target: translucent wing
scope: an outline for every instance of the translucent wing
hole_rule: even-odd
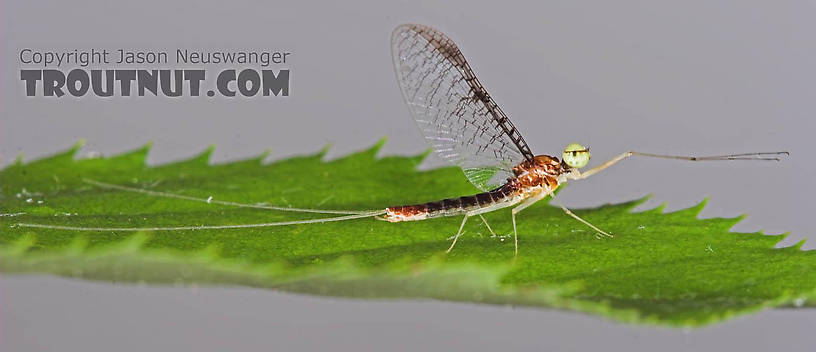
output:
[[[396,74],[404,98],[424,137],[442,159],[461,168],[470,182],[483,191],[488,191],[505,182],[507,178],[513,176],[512,167],[527,159],[532,160],[533,154],[517,130],[480,83],[455,43],[441,32],[422,25],[408,24],[397,27],[392,36],[392,52]]]

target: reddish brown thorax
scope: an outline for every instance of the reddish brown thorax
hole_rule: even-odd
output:
[[[524,187],[546,186],[550,189],[554,190],[558,185],[557,177],[565,171],[562,164],[558,158],[546,155],[539,155],[534,157],[533,161],[526,160],[513,168],[513,171],[520,185]]]

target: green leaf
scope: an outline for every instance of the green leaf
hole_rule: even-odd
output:
[[[520,254],[514,262],[512,237],[491,237],[480,221],[469,221],[465,234],[450,255],[444,253],[462,218],[455,217],[403,223],[389,223],[368,218],[341,222],[244,229],[135,232],[111,231],[88,232],[22,227],[19,223],[90,227],[156,227],[263,223],[332,216],[258,209],[164,197],[95,186],[83,179],[218,201],[323,209],[375,209],[476,193],[457,168],[416,171],[425,154],[414,157],[376,157],[383,140],[370,149],[325,162],[324,153],[263,164],[266,154],[249,160],[210,165],[211,149],[189,160],[153,167],[144,164],[150,146],[109,158],[74,160],[80,145],[60,154],[26,164],[20,161],[0,171],[0,270],[7,273],[48,273],[94,280],[184,284],[199,283],[255,286],[315,294],[362,298],[422,298],[559,308],[594,313],[617,320],[675,325],[701,325],[767,307],[812,305],[816,295],[816,252],[800,250],[801,243],[789,248],[773,248],[785,236],[728,232],[741,218],[697,219],[705,202],[688,209],[664,214],[662,207],[638,213],[631,210],[645,199],[574,212],[616,235],[613,239],[598,239],[589,229],[542,201],[518,215]],[[504,235],[512,231],[509,209],[486,214],[491,227]]]

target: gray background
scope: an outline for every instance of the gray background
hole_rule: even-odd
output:
[[[87,138],[83,153],[115,154],[154,141],[149,163],[156,164],[186,157],[216,143],[215,162],[250,156],[270,147],[273,158],[315,151],[332,142],[331,158],[368,146],[384,135],[390,138],[382,154],[413,154],[426,148],[402,101],[391,68],[389,35],[399,23],[414,22],[435,26],[455,39],[480,78],[521,131],[535,152],[553,154],[574,140],[591,146],[595,163],[628,149],[656,152],[707,154],[788,149],[792,157],[780,163],[687,163],[659,160],[630,160],[590,180],[570,185],[560,196],[569,207],[593,206],[654,194],[644,208],[667,202],[669,210],[687,207],[710,195],[703,217],[749,215],[735,231],[792,232],[781,246],[814,237],[811,200],[814,171],[813,147],[816,45],[816,4],[811,1],[694,1],[538,2],[535,7],[512,2],[350,1],[339,3],[255,1],[132,1],[127,3],[84,1],[5,1],[1,4],[3,51],[1,76],[0,163],[7,164],[20,152],[35,159]],[[45,350],[296,349],[494,349],[621,350],[642,349],[691,350],[729,348],[764,351],[779,343],[789,350],[805,350],[814,343],[815,311],[772,310],[696,331],[622,325],[576,313],[430,302],[373,302],[299,296],[245,288],[174,288],[92,283],[49,277],[0,276],[0,346],[4,350]],[[18,50],[28,47],[40,50],[118,48],[171,51],[175,48],[281,50],[294,52],[287,67],[292,70],[292,95],[287,98],[25,98],[19,74]]]

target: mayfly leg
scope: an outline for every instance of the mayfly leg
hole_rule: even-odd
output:
[[[461,236],[463,228],[468,218],[474,214],[470,213],[466,213],[460,225],[459,229],[457,233],[454,237],[452,242],[450,246],[446,251],[446,253],[450,253],[454,247],[457,242],[458,238]]]
[[[570,216],[582,223],[588,226],[596,231],[601,234],[608,237],[614,237],[613,235],[608,233],[604,231],[587,221],[575,214],[569,209],[563,205],[553,192],[551,196],[565,213]]]
[[[516,221],[516,214],[535,203],[544,198],[548,195],[553,194],[553,191],[548,188],[542,192],[524,200],[517,206],[511,210],[511,216],[513,228],[514,236],[514,256],[518,256],[518,241]]]
[[[455,245],[458,239],[463,233],[463,228],[468,218],[474,215],[478,215],[487,229],[488,229],[492,236],[496,236],[495,232],[492,229],[482,214],[477,212],[471,212],[465,214],[464,218],[456,235],[453,236],[453,241],[449,248],[446,251],[446,253],[450,253]]]
[[[545,191],[540,193],[525,200],[511,211],[512,220],[514,235],[515,255],[518,256],[518,241],[516,221],[516,214],[528,207],[539,201],[547,196],[551,196],[566,214],[593,229],[599,233],[612,238],[614,236],[600,229],[594,225],[575,214],[570,210],[560,203],[552,189],[547,188]]]
[[[629,157],[634,156],[639,156],[668,159],[692,161],[710,161],[733,160],[750,160],[773,161],[780,161],[782,156],[790,155],[788,151],[772,152],[743,153],[726,155],[698,157],[692,156],[683,156],[656,154],[631,151],[627,151],[598,166],[581,173],[577,176],[570,178],[577,179],[585,179]]]
[[[457,242],[458,238],[462,235],[463,228],[468,218],[475,215],[479,216],[484,224],[493,236],[495,236],[494,232],[485,219],[481,213],[475,212],[470,212],[466,213],[461,224],[457,233],[453,238],[453,241],[449,248],[446,251],[446,253],[450,253],[454,247]]]
[[[491,234],[492,236],[496,236],[495,232],[492,229],[482,214],[479,214],[479,216],[484,224]]]

